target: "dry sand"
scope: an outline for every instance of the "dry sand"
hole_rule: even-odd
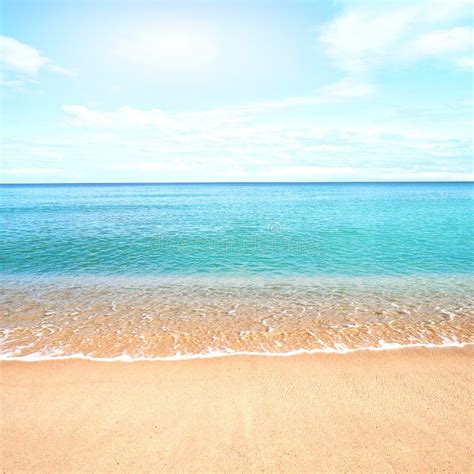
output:
[[[254,471],[326,471],[424,471],[473,472],[472,349],[445,349],[411,349],[377,352],[361,352],[343,355],[320,354],[288,357],[249,357],[239,356],[204,360],[165,362],[94,362],[74,360],[39,362],[2,362],[2,466],[4,471]]]

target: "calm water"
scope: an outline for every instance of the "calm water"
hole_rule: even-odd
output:
[[[0,188],[3,220],[0,256],[4,274],[55,275],[183,275],[206,274],[240,275],[255,274],[288,275],[375,275],[472,274],[473,253],[472,238],[474,228],[472,184],[406,184],[224,185],[4,186]]]
[[[0,251],[3,318],[1,352],[5,357],[81,354],[96,357],[114,357],[126,354],[135,357],[190,355],[230,351],[269,352],[377,347],[388,344],[470,342],[472,338],[473,227],[473,183],[406,184],[210,184],[148,185],[35,185],[0,186],[1,207]]]

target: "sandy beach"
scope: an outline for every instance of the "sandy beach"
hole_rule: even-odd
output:
[[[250,471],[255,472],[412,471],[473,472],[472,347],[441,349],[407,349],[387,351],[366,351],[342,355],[320,354],[286,357],[240,356],[188,361],[118,362],[96,362],[77,360],[33,362],[1,362],[2,404],[2,468],[4,472],[27,471],[57,472],[76,471]]]

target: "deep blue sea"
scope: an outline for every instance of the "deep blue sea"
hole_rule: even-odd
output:
[[[460,345],[473,342],[474,245],[473,183],[365,183],[299,184],[281,183],[223,184],[0,185],[1,226],[0,231],[1,293],[0,356],[4,358],[84,357],[101,358],[182,358],[237,353],[284,353],[401,347],[407,345]]]

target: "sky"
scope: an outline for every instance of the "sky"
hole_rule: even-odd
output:
[[[1,183],[285,181],[434,181],[473,180],[473,89],[474,55],[473,0],[351,1],[269,1],[51,0],[2,0],[0,42],[1,146]]]

